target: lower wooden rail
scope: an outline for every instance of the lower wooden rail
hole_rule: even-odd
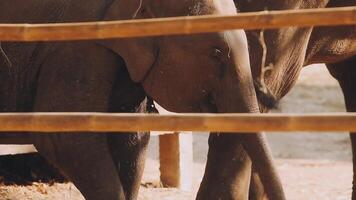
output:
[[[356,113],[333,113],[311,114],[171,114],[167,115],[147,114],[115,114],[93,113],[6,113],[0,115],[0,131],[20,131],[43,132],[77,132],[81,131],[96,132],[138,131],[196,131],[239,132],[278,131],[288,132],[289,131],[356,131]]]
[[[29,131],[41,133],[79,131],[102,132],[125,131],[175,131],[174,134],[160,136],[160,168],[162,184],[167,187],[177,187],[184,190],[190,190],[192,187],[192,166],[193,160],[192,147],[192,137],[191,132],[182,132],[178,133],[177,131],[195,131],[244,132],[273,131],[356,131],[356,113],[333,113],[311,114],[166,114],[162,115],[152,114],[121,114],[87,113],[4,113],[0,115],[0,131]]]

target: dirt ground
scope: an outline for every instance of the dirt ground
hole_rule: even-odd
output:
[[[267,135],[270,143],[273,153],[277,160],[277,164],[288,199],[294,200],[305,199],[310,199],[339,200],[350,199],[351,190],[352,174],[351,152],[349,139],[346,133],[339,134],[329,133],[323,135],[310,133],[300,133],[288,134],[275,133]],[[281,102],[278,109],[272,112],[299,112],[343,112],[344,110],[342,94],[336,81],[332,79],[322,65],[316,65],[303,70],[301,77],[297,84],[294,88]],[[167,200],[194,199],[200,181],[203,175],[207,149],[207,134],[202,133],[194,136],[194,176],[192,177],[195,182],[193,191],[180,191],[175,189],[153,188],[149,186],[156,185],[159,181],[158,158],[158,140],[154,136],[151,143],[139,199],[142,200],[158,199]],[[77,189],[71,184],[60,184],[56,183],[51,185],[36,183],[31,186],[0,186],[0,200],[5,199],[17,200],[34,199],[72,199],[76,200],[83,199]]]

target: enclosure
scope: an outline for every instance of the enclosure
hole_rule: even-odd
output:
[[[258,131],[267,131],[274,155],[277,159],[278,169],[289,199],[349,199],[351,194],[352,166],[350,162],[351,158],[351,151],[345,133],[325,133],[325,131],[356,131],[356,114],[344,114],[343,102],[335,101],[335,97],[342,95],[336,82],[326,73],[324,67],[319,65],[304,70],[301,78],[294,89],[273,113],[304,113],[315,112],[324,114],[311,115],[286,114],[224,115],[195,115],[187,114],[158,116],[154,115],[108,115],[95,113],[91,114],[66,114],[62,113],[52,114],[35,113],[31,114],[6,114],[0,115],[1,131],[38,131],[42,132],[69,131],[81,131],[85,130],[102,132],[109,131],[201,131],[192,133],[193,139],[189,137],[175,137],[168,139],[162,136],[159,146],[156,138],[151,142],[150,153],[146,166],[139,199],[193,199],[200,182],[204,168],[204,164],[207,148],[207,135],[204,131],[245,131],[249,132]],[[356,24],[356,7],[331,9],[319,9],[303,11],[283,11],[242,14],[235,16],[184,17],[169,19],[140,20],[132,21],[42,25],[0,25],[0,40],[36,41],[40,40],[97,39],[117,37],[129,37],[213,32],[241,28],[251,29],[272,28],[291,26],[299,26]],[[71,183],[35,183],[28,186],[5,185],[0,188],[0,198],[7,199],[83,199]],[[164,142],[169,142],[168,147],[176,147],[172,151],[178,153],[170,159],[179,160],[179,156],[183,156],[188,159],[193,156],[193,163],[178,162],[178,166],[185,163],[189,168],[174,166],[170,163],[161,162],[161,165],[168,165],[168,169],[176,171],[171,175],[167,174],[168,180],[173,178],[173,184],[180,185],[181,189],[169,189],[161,187],[159,169],[158,146],[162,147]],[[271,133],[271,131],[305,131],[309,132],[318,131],[318,133],[296,133],[292,135],[281,133]],[[133,30],[122,33],[118,32],[122,26],[128,27]],[[178,152],[182,149],[191,147],[191,142],[193,147],[193,152]],[[190,168],[192,176],[182,176]],[[178,146],[171,145],[178,142]],[[179,146],[184,143],[188,146]]]

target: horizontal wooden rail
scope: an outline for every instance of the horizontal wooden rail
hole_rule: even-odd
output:
[[[314,114],[212,114],[188,114],[166,115],[144,114],[115,114],[93,113],[8,113],[6,114],[0,114],[0,131],[23,131],[46,132],[62,132],[75,131],[104,132],[127,131],[191,131],[208,131],[231,132],[246,132],[269,131],[356,131],[356,113]]]
[[[267,11],[246,13],[242,13],[232,16],[194,16],[132,20],[74,23],[40,24],[0,24],[0,40],[5,41],[51,41],[74,40],[121,38],[169,35],[217,32],[226,30],[241,29],[267,29],[291,26],[320,26],[343,25],[352,25],[356,24],[356,6],[351,7],[297,10],[273,11]]]

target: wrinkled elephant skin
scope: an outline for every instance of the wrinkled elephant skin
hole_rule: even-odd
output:
[[[240,30],[219,33],[181,36],[107,40],[97,41],[31,43],[2,42],[0,80],[0,110],[4,112],[14,111],[21,112],[133,112],[138,111],[145,112],[148,103],[144,101],[147,94],[168,110],[176,112],[217,112],[222,113],[241,112],[246,113],[259,112],[259,108],[252,77],[245,32]],[[78,188],[87,200],[112,199],[136,199],[148,140],[148,135],[138,133],[130,135],[96,134],[78,134],[67,134],[35,135],[30,138],[40,153],[60,169]],[[111,20],[214,14],[235,14],[236,10],[233,0],[208,1],[204,0],[89,0],[85,1],[75,0],[60,1],[52,0],[14,0],[0,2],[0,23],[36,23]],[[283,192],[268,149],[264,137],[257,133],[248,135],[240,134],[229,136],[221,134],[212,134],[209,140],[210,147],[206,172],[197,199],[247,199],[252,165],[264,184],[269,198],[275,200],[284,199]]]

